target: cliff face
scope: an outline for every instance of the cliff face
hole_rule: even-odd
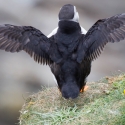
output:
[[[102,1],[98,0],[92,1],[94,0],[85,1],[87,0],[65,0],[61,1],[57,0],[13,0],[10,1],[6,0],[0,0],[0,24],[4,24],[23,25],[30,25],[35,27],[39,29],[46,35],[47,35],[57,26],[58,22],[57,16],[59,10],[62,5],[69,3],[76,5],[80,16],[80,24],[87,30],[100,18],[108,17],[116,14],[125,12],[125,0],[108,0]],[[50,70],[47,66],[42,66],[38,64],[25,53],[23,52],[11,54],[0,50],[0,124],[4,125],[12,125],[17,122],[17,118],[19,115],[18,111],[19,111],[24,102],[25,98],[33,92],[38,92],[44,84],[44,82],[46,86],[55,86]],[[125,55],[125,40],[124,42],[113,44],[108,44],[104,52],[97,60],[93,62],[92,71],[88,79],[90,81],[97,80],[103,76],[111,74],[111,70],[113,72],[120,70],[125,71],[124,61],[125,63],[124,53]]]

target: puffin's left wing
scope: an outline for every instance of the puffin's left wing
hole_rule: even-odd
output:
[[[77,60],[79,63],[85,60],[91,61],[97,58],[100,54],[104,47],[108,42],[113,42],[111,43],[118,42],[125,39],[125,13],[121,14],[119,14],[112,17],[106,19],[98,20],[89,30],[85,36],[80,38],[80,43],[79,45],[77,55],[78,53]]]
[[[39,62],[43,64],[45,63],[48,64],[52,63],[52,61],[49,55],[49,51],[50,45],[51,42],[49,38],[48,38],[40,31],[33,27],[29,26],[16,26],[8,24],[4,24],[6,25],[0,25],[0,49],[2,49],[9,52],[18,52],[22,50],[23,50],[29,54],[30,56],[34,57],[35,61]]]

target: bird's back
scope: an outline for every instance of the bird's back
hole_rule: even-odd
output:
[[[79,43],[79,41],[78,40],[81,35],[81,29],[78,23],[70,21],[60,21],[59,24],[59,28],[57,32],[54,37],[54,41],[56,44],[59,52],[61,53],[62,57],[66,59],[66,58],[70,58],[74,52],[76,50]]]

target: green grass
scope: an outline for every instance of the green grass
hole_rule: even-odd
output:
[[[122,74],[118,76],[104,78],[104,79],[98,82],[94,82],[88,83],[86,84],[90,87],[89,88],[86,92],[80,94],[80,95],[77,99],[71,100],[67,100],[63,98],[62,98],[61,94],[57,88],[51,88],[45,89],[45,90],[31,96],[27,99],[20,113],[20,125],[125,125],[125,95],[123,92],[125,88],[125,74]]]

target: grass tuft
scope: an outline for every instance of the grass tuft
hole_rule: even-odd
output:
[[[125,96],[124,92],[125,88],[125,74],[121,74],[117,76],[107,77],[106,77],[98,82],[94,82],[88,83],[86,84],[90,87],[89,88],[86,92],[80,94],[80,95],[77,99],[71,100],[67,100],[63,98],[62,98],[61,94],[57,88],[56,87],[50,88],[46,88],[46,89],[35,94],[29,97],[26,101],[20,112],[20,125],[125,125]]]

